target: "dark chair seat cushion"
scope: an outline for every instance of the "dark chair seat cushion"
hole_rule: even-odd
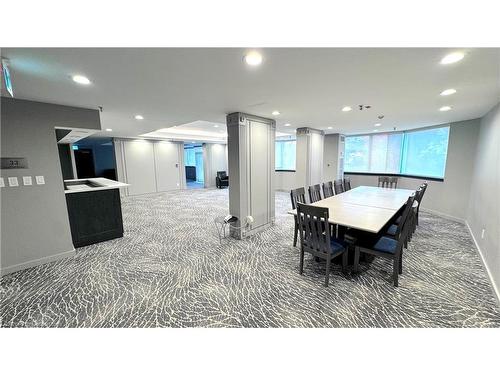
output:
[[[388,229],[386,233],[391,236],[395,236],[397,231],[398,226],[396,225],[391,225]]]
[[[396,251],[398,242],[395,240],[391,238],[383,236],[377,241],[373,247],[374,250],[391,254],[394,254]]]
[[[347,248],[347,244],[343,241],[337,238],[332,238],[331,241],[331,245],[332,255],[336,254],[341,252]]]

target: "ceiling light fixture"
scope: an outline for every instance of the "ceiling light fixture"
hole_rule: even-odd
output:
[[[107,128],[106,130],[105,128],[105,131],[110,132],[113,130],[111,128]]]
[[[444,112],[447,111],[451,110],[451,107],[449,106],[444,106],[439,109],[439,110]]]
[[[288,127],[292,125],[289,123],[284,124],[285,127]]]
[[[142,120],[145,118],[141,115],[135,115],[135,119],[138,120]]]
[[[441,64],[451,64],[459,61],[463,59],[465,55],[464,53],[460,52],[455,52],[445,56],[441,61]]]
[[[378,129],[374,129],[373,132],[378,132]]]
[[[330,126],[326,129],[332,129],[334,128]]]
[[[381,125],[381,123],[377,123],[373,125],[376,127],[380,127]]]
[[[275,109],[272,113],[272,115],[276,116],[280,115],[280,112],[276,110]]]
[[[349,106],[344,106],[342,109],[343,112],[347,112],[352,110],[353,109]]]
[[[263,58],[261,54],[259,52],[255,51],[252,51],[250,52],[244,56],[244,61],[245,61],[247,65],[253,66],[257,66],[261,64],[263,60]]]
[[[91,82],[87,77],[80,75],[76,75],[72,77],[72,80],[77,83],[81,84],[86,85],[90,84]]]
[[[455,94],[457,91],[454,89],[447,89],[443,91],[439,94],[442,96],[446,96]]]
[[[218,128],[220,126],[218,125],[214,125],[214,128]]]

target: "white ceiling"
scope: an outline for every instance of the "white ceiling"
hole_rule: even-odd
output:
[[[113,132],[102,132],[106,136],[135,136],[173,126],[204,120],[212,132],[214,123],[224,124],[226,114],[239,111],[277,119],[278,131],[293,134],[294,128],[307,126],[331,132],[357,133],[373,131],[373,123],[382,122],[378,131],[412,128],[481,117],[500,100],[500,49],[400,48],[278,48],[260,49],[265,59],[261,66],[252,68],[242,62],[246,49],[230,48],[82,49],[28,48],[16,49],[8,48],[1,51],[3,57],[9,58],[15,97],[33,100],[91,108],[104,107],[101,116],[102,128],[112,128]],[[438,62],[445,54],[457,50],[466,51],[466,57],[456,64],[442,65]],[[93,82],[86,86],[75,84],[70,78],[74,74],[83,74]],[[455,95],[443,97],[438,94],[448,88],[458,89]],[[357,111],[357,104],[372,105],[370,110]],[[448,113],[437,110],[445,104],[453,107]],[[352,112],[342,112],[341,108],[347,104],[354,108]],[[134,120],[136,113],[145,116],[143,121]],[[271,116],[272,110],[280,110],[281,116]],[[381,122],[377,118],[379,114],[386,115]],[[291,127],[282,127],[286,123],[292,123]]]

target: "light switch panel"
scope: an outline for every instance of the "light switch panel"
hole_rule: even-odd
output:
[[[19,186],[18,179],[17,177],[8,177],[9,186],[11,187],[15,187]]]
[[[41,185],[45,184],[44,176],[36,176],[36,181],[37,185]]]
[[[5,182],[3,177],[0,177],[0,186],[1,188],[5,187]]]
[[[32,177],[30,176],[23,176],[23,185],[28,186],[32,185]]]

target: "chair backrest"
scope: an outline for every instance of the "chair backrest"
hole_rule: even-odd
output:
[[[226,171],[217,171],[217,177],[220,179],[225,179],[227,176]]]
[[[326,198],[330,197],[334,195],[333,185],[334,184],[330,181],[327,182],[322,184],[323,194],[324,198]]]
[[[388,187],[389,185],[389,178],[386,176],[379,176],[378,179],[378,187]]]
[[[344,188],[342,183],[342,179],[338,179],[334,181],[334,187],[335,193],[336,195],[344,192]]]
[[[312,206],[298,203],[297,210],[298,225],[300,234],[300,242],[303,250],[313,253],[318,252],[330,254],[330,244],[331,238],[330,229],[330,225],[325,225],[328,221],[328,208]]]
[[[315,184],[317,185],[309,186],[308,190],[310,199],[310,202],[313,203],[318,201],[322,199],[321,194],[321,189],[320,184]]]
[[[398,182],[398,178],[396,177],[390,177],[388,180],[388,187],[396,189],[397,187]]]
[[[425,182],[420,186],[421,191],[422,189],[420,196],[418,198],[419,208],[421,203],[421,202],[424,195],[426,191],[428,184],[429,183]]]
[[[395,232],[395,237],[398,241],[403,241],[405,236],[406,236],[409,222],[408,218],[410,217],[412,209],[413,204],[416,198],[417,193],[413,193],[408,199],[402,214],[401,219],[397,227],[396,234]]]
[[[293,189],[290,194],[291,196],[292,209],[296,209],[297,207],[297,202],[304,203],[305,205],[306,201],[305,191],[304,187],[300,187],[302,188]]]
[[[351,186],[350,179],[349,177],[345,177],[344,180],[344,190],[347,191],[351,190]]]

